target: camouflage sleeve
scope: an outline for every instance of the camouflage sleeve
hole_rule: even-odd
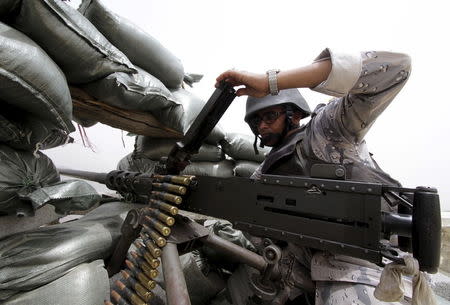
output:
[[[312,90],[339,97],[323,108],[322,116],[326,116],[330,126],[320,126],[324,128],[330,128],[338,131],[351,142],[359,143],[364,137],[376,119],[386,108],[405,84],[409,76],[411,68],[410,57],[406,54],[387,52],[370,51],[353,54],[335,52],[326,48],[315,61],[331,59],[332,69],[328,78]]]

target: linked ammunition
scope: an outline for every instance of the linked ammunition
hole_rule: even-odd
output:
[[[169,226],[171,226],[175,223],[175,219],[174,218],[163,213],[157,209],[149,208],[144,208],[143,210],[145,214],[156,217],[156,218],[165,223]]]
[[[173,216],[178,214],[178,208],[176,208],[176,207],[159,200],[151,199],[150,198],[150,202],[151,206],[155,207],[168,213]]]
[[[143,223],[144,234],[146,234],[155,242],[157,246],[162,247],[164,247],[166,244],[167,243],[165,238],[164,238],[158,233],[156,231],[144,224]]]
[[[186,187],[173,184],[165,183],[159,183],[155,182],[153,183],[152,184],[152,188],[153,187],[160,190],[178,194],[181,195],[185,195],[186,193]]]
[[[135,267],[130,261],[126,260],[125,262],[130,270],[125,270],[129,273],[134,275],[141,284],[149,290],[151,290],[155,288],[156,286],[156,282],[147,277],[147,276]]]
[[[153,177],[159,181],[165,182],[169,182],[177,184],[181,184],[187,186],[189,186],[191,181],[190,180],[188,177],[178,176],[168,175],[162,176],[164,175],[153,175]]]
[[[168,201],[177,204],[181,204],[182,202],[182,197],[165,192],[152,191],[151,193],[151,197],[155,199],[158,199]]]
[[[152,292],[151,292],[144,287],[138,282],[127,272],[123,270],[120,271],[122,275],[126,281],[136,292],[145,302],[149,302],[150,298],[153,296]]]
[[[140,235],[145,245],[152,256],[156,258],[160,257],[162,253],[161,249],[160,249],[155,245],[153,241],[148,238],[143,234],[141,232],[141,235]]]
[[[118,280],[115,283],[117,287],[122,294],[126,296],[126,298],[130,301],[132,305],[146,305],[146,304],[138,295],[134,293],[129,289],[125,286],[125,284]]]
[[[160,260],[152,256],[147,250],[145,246],[144,246],[139,242],[135,241],[134,244],[136,246],[138,254],[139,254],[147,261],[150,266],[154,269],[158,268],[160,264]]]
[[[111,290],[111,296],[114,300],[117,305],[130,305],[119,293],[114,290]]]
[[[171,232],[170,228],[164,225],[164,224],[157,220],[148,216],[144,216],[144,220],[149,226],[154,228],[164,236],[169,236]]]
[[[131,251],[130,253],[132,257],[137,264],[141,270],[143,270],[146,275],[153,279],[154,277],[155,279],[158,275],[158,271],[155,269],[154,269],[134,251]]]

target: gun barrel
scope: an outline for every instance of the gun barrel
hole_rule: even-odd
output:
[[[92,181],[104,184],[106,183],[106,178],[108,174],[109,173],[101,173],[86,171],[76,170],[70,169],[62,168],[58,170],[61,175],[64,175],[73,177]]]

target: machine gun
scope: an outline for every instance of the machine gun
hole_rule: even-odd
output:
[[[154,259],[162,256],[168,304],[190,304],[178,257],[180,252],[191,251],[201,244],[216,248],[236,261],[250,265],[260,271],[260,276],[252,282],[255,294],[262,299],[277,298],[276,288],[269,284],[271,279],[278,279],[281,275],[276,267],[281,255],[277,245],[269,244],[260,255],[244,249],[214,235],[188,218],[177,215],[178,207],[185,210],[229,220],[237,228],[258,236],[295,243],[303,246],[358,257],[381,265],[383,257],[401,262],[398,252],[384,241],[393,235],[398,235],[411,242],[412,247],[406,247],[419,261],[421,270],[436,273],[439,265],[440,255],[440,233],[441,225],[439,197],[434,188],[419,187],[414,189],[385,186],[380,184],[312,178],[265,175],[258,181],[239,177],[227,178],[179,176],[179,172],[187,165],[191,155],[196,153],[204,140],[233,100],[235,91],[224,82],[214,93],[187,133],[184,141],[177,143],[167,158],[163,159],[155,174],[147,174],[122,171],[113,171],[109,173],[95,173],[61,169],[60,173],[102,183],[136,202],[147,203],[149,207],[130,211],[122,227],[122,236],[108,265],[109,274],[116,274],[123,264],[130,245],[140,233],[144,243],[136,243],[138,253],[127,261],[127,265],[136,278],[141,278],[139,268],[151,278],[153,268],[158,265]],[[406,214],[381,212],[381,206],[383,199],[392,204],[399,202]],[[312,291],[314,286],[311,281],[305,281],[302,285],[306,291]],[[145,278],[140,283],[150,283]],[[143,293],[137,294],[144,301]],[[112,296],[120,296],[115,292]]]

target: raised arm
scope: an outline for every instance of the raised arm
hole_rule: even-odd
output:
[[[324,60],[318,61],[303,67],[287,70],[280,71],[277,75],[279,90],[291,88],[306,88],[315,87],[327,79],[331,69],[331,62],[328,58]],[[237,90],[237,96],[248,95],[258,97],[263,97],[269,94],[269,88],[267,74],[258,74],[244,71],[228,70],[220,75],[217,79],[217,85],[220,81],[225,80],[236,86],[245,86]]]
[[[330,103],[319,112],[317,120],[323,128],[334,129],[355,144],[361,141],[376,119],[386,108],[405,84],[409,76],[411,69],[410,56],[400,53],[371,51],[367,52],[359,52],[354,54],[334,52],[326,48],[318,57],[318,61],[331,59],[332,69],[327,79],[312,89],[319,92],[339,97]]]

